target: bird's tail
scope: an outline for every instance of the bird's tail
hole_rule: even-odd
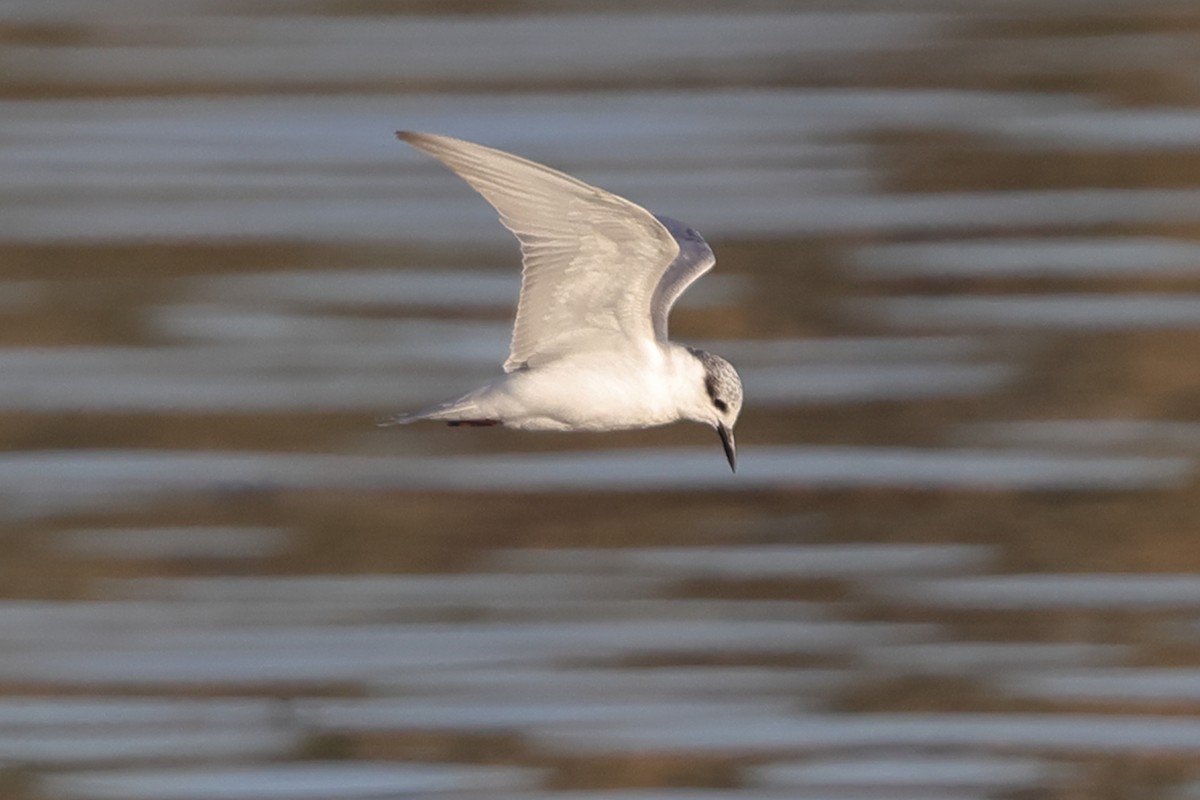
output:
[[[454,422],[464,422],[477,421],[483,418],[472,396],[468,395],[463,397],[433,405],[413,412],[384,416],[376,420],[376,424],[381,427],[404,425],[423,420]]]
[[[419,412],[412,412],[408,413],[400,413],[378,417],[375,421],[376,426],[381,427],[388,427],[408,424],[426,418]]]

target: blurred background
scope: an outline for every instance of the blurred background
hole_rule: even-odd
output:
[[[0,9],[0,788],[4,800],[266,800],[420,797],[532,800],[1200,798],[1200,505],[1200,8],[1187,0],[887,0],[718,3],[422,0],[6,0]],[[727,356],[746,381],[738,475],[730,475],[715,434],[696,424],[597,436],[420,427],[376,430],[373,418],[461,393],[499,372],[519,286],[519,250],[485,203],[455,177],[392,138],[398,128],[450,133],[542,161],[697,227],[717,251],[718,269],[687,294],[672,319],[672,337]]]

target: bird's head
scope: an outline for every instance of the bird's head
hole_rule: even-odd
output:
[[[733,429],[741,410],[743,401],[743,389],[741,379],[732,365],[725,359],[702,350],[689,348],[689,352],[695,357],[702,367],[702,393],[697,395],[696,407],[688,418],[711,425],[715,428],[720,437],[731,469],[736,472],[736,448]]]

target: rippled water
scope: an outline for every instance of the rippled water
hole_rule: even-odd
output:
[[[609,13],[552,1],[421,14],[375,4],[273,0],[241,8],[203,0],[21,3],[0,7],[0,682],[0,796],[39,800],[455,796],[521,800],[699,798],[1087,796],[1098,785],[1145,798],[1198,786],[1195,641],[1200,592],[1190,539],[1196,457],[1192,339],[1200,328],[1195,21],[1143,2],[1087,10],[1062,2],[1015,11],[945,0],[875,3],[847,10],[759,3],[741,13],[692,13],[664,4]],[[498,371],[520,282],[518,248],[484,202],[459,181],[393,139],[396,128],[440,131],[519,152],[691,223],[715,245],[719,267],[680,302],[672,333],[738,363],[747,388],[738,475],[730,476],[713,433],[694,425],[603,437],[531,436],[430,426],[378,431],[371,418],[461,392]],[[1127,766],[1147,756],[1165,765],[1151,780]]]

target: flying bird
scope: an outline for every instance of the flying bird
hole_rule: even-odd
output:
[[[523,256],[523,277],[510,347],[502,376],[462,396],[419,410],[382,419],[381,426],[431,420],[470,426],[500,425],[523,430],[594,431],[647,428],[687,419],[711,426],[718,432],[731,470],[737,471],[734,427],[742,407],[743,387],[737,371],[724,358],[668,340],[668,315],[679,296],[716,263],[712,250],[695,230],[671,218],[654,215],[632,202],[540,164],[495,149],[446,136],[402,131],[397,137],[438,160],[464,180],[497,210],[501,222],[518,238]]]

